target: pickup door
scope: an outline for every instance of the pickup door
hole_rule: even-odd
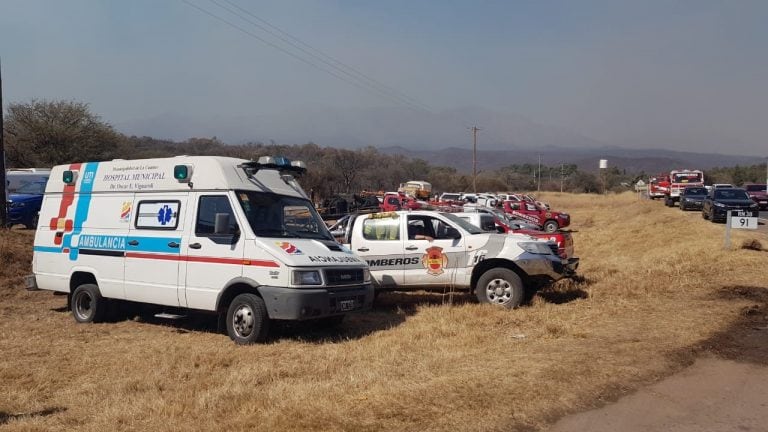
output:
[[[356,221],[352,237],[352,250],[369,263],[372,276],[379,287],[409,289],[445,287],[450,288],[454,286],[458,271],[467,271],[466,242],[462,235],[456,236],[457,230],[442,219],[428,215],[394,214],[385,217],[364,217]]]

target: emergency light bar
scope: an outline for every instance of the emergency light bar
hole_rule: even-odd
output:
[[[291,161],[284,157],[279,156],[275,157],[271,156],[262,156],[256,161],[251,161],[242,163],[237,167],[244,169],[249,176],[253,175],[260,169],[275,169],[281,172],[287,172],[296,175],[300,175],[307,171],[306,164],[302,161]]]

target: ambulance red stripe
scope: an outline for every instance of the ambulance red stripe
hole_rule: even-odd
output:
[[[244,258],[228,258],[214,257],[192,256],[186,256],[148,253],[128,252],[124,255],[128,258],[167,260],[175,261],[198,262],[208,263],[227,264],[242,265],[262,267],[269,267],[276,268],[280,266],[277,262],[268,260],[256,260]]]

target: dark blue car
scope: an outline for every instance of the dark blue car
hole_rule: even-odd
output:
[[[714,188],[709,193],[703,202],[702,211],[702,215],[704,219],[708,219],[714,222],[718,220],[727,220],[727,215],[729,210],[734,210],[757,211],[759,206],[749,197],[744,189],[736,188]]]
[[[39,213],[41,206],[45,189],[46,182],[42,181],[26,183],[9,196],[8,205],[8,225],[11,226],[18,224],[23,224],[29,229],[35,229],[38,223]]]

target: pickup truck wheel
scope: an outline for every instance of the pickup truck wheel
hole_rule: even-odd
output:
[[[70,297],[70,307],[76,321],[80,323],[87,323],[103,321],[106,315],[108,305],[107,300],[102,297],[96,284],[84,284],[77,287]]]
[[[543,226],[543,230],[548,233],[556,232],[559,227],[558,222],[554,220],[549,220],[545,222]]]
[[[269,329],[269,319],[264,301],[256,295],[248,293],[237,295],[230,304],[226,314],[226,321],[227,333],[234,342],[241,345],[264,341],[267,337]]]
[[[521,304],[524,298],[525,292],[522,281],[518,275],[511,270],[504,268],[493,268],[482,274],[478,281],[475,291],[476,297],[480,303],[486,303],[498,305],[510,309],[517,307]]]

